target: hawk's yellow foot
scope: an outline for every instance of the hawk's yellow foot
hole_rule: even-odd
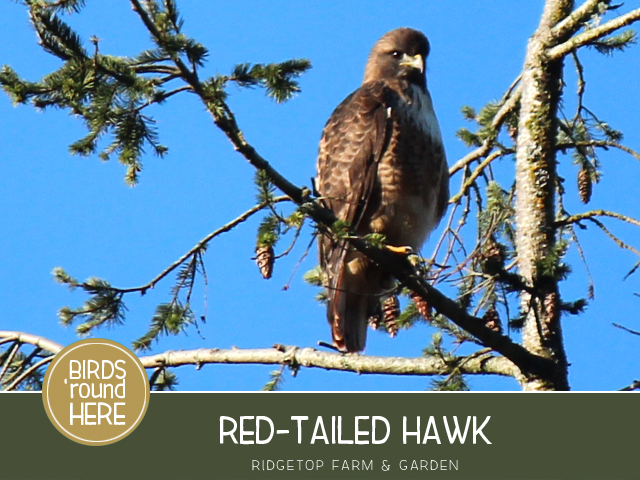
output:
[[[409,246],[401,246],[399,247],[387,245],[384,247],[391,251],[398,254],[408,255],[413,254],[413,249]]]

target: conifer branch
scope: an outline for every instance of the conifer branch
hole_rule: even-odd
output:
[[[144,8],[139,0],[130,0],[134,11],[136,12],[149,32],[155,40],[161,46],[166,43],[166,38],[157,27],[150,15],[147,9]],[[198,94],[202,94],[201,86],[195,67],[192,71],[177,54],[172,54],[171,58],[184,79],[190,85],[191,85]]]
[[[576,35],[567,41],[548,50],[547,57],[551,60],[556,60],[561,58],[572,52],[622,28],[635,22],[640,20],[640,7],[607,22],[597,27],[590,29]]]
[[[499,107],[491,123],[491,127],[495,130],[495,134],[484,140],[481,146],[470,152],[450,167],[449,171],[450,177],[459,171],[472,162],[488,155],[494,146],[500,128],[509,114],[516,109],[522,93],[522,87],[519,85],[520,77],[519,75],[509,88],[499,103]]]

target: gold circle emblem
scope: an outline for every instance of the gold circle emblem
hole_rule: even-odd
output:
[[[86,445],[106,445],[117,442],[127,436],[138,426],[147,410],[150,394],[148,380],[144,367],[136,355],[125,347],[114,341],[103,339],[86,339],[71,344],[58,353],[47,369],[44,380],[42,393],[45,410],[53,425],[66,437],[76,442]]]

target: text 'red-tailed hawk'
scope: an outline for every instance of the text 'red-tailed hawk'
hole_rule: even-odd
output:
[[[420,32],[409,28],[399,28],[384,35],[372,48],[366,65],[363,84],[336,108],[324,128],[319,148],[316,187],[325,205],[332,209],[338,219],[347,221],[360,236],[373,232],[385,235],[387,244],[393,246],[408,246],[417,252],[445,213],[449,194],[449,175],[439,127],[426,84],[425,64],[429,51],[428,39]],[[341,351],[354,352],[364,350],[369,317],[379,314],[384,294],[393,285],[392,278],[343,240],[337,241],[324,234],[319,241],[319,256],[328,295],[327,315],[334,343]]]

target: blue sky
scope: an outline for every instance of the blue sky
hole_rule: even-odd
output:
[[[78,278],[101,277],[122,288],[146,283],[207,234],[254,204],[253,169],[232,148],[194,97],[182,96],[151,112],[157,119],[161,141],[171,148],[166,158],[147,157],[139,185],[132,189],[123,183],[124,170],[117,162],[69,156],[67,146],[85,133],[81,122],[61,111],[36,112],[32,107],[13,107],[5,94],[0,95],[0,216],[0,247],[4,253],[0,266],[0,329],[29,331],[68,345],[77,339],[73,330],[61,327],[55,314],[62,305],[79,306],[86,297],[53,283],[49,272],[59,265]],[[240,62],[273,62],[302,57],[309,58],[314,66],[301,80],[302,93],[284,105],[277,105],[258,91],[230,89],[230,103],[250,143],[292,182],[307,185],[314,174],[317,145],[323,125],[337,104],[360,84],[368,50],[384,32],[403,25],[425,31],[433,47],[428,62],[428,82],[441,125],[450,165],[468,151],[454,133],[465,124],[459,112],[462,105],[480,106],[501,96],[521,69],[527,39],[537,26],[542,2],[480,1],[328,2],[199,2],[179,1],[187,32],[211,50],[205,73],[227,73]],[[153,351],[207,347],[265,348],[275,343],[309,346],[330,338],[322,307],[313,301],[315,290],[305,285],[300,275],[315,265],[315,248],[294,276],[289,291],[282,290],[308,241],[309,229],[293,254],[277,263],[273,279],[262,281],[252,260],[258,217],[213,241],[205,258],[209,276],[207,320],[199,336],[193,328],[179,337],[161,339]],[[622,280],[636,258],[618,249],[600,232],[590,228],[581,238],[596,285],[596,297],[583,316],[566,318],[563,325],[571,368],[570,383],[575,390],[604,390],[621,388],[640,376],[637,338],[611,326],[612,321],[640,331],[638,275]],[[628,145],[639,150],[640,49],[636,48],[608,58],[587,50],[582,55],[587,81],[586,105],[625,134]],[[96,34],[104,54],[133,55],[151,44],[129,2],[93,2],[71,21],[85,40]],[[60,66],[57,60],[39,49],[24,8],[9,0],[1,0],[0,64],[8,64],[31,81]],[[606,208],[640,218],[636,184],[640,174],[639,161],[612,150],[601,154],[604,175],[588,208]],[[303,369],[295,380],[287,376],[285,390],[418,390],[428,388],[429,378],[374,377]],[[257,390],[267,381],[272,366],[221,366],[177,369],[181,390]],[[96,333],[127,345],[145,332],[156,304],[169,299],[170,278],[144,297],[127,296],[127,325]],[[370,331],[367,354],[418,356],[433,332],[422,326],[391,339]],[[566,300],[584,296],[589,281],[574,251],[570,254],[575,273],[562,289]],[[514,380],[470,377],[473,390],[519,389]],[[610,229],[633,245],[640,246],[638,230],[609,221]],[[560,168],[573,192],[576,170],[565,157]],[[513,176],[513,162],[506,160],[499,166],[503,180]],[[199,289],[193,303],[197,314],[203,314],[204,294]],[[574,196],[567,206],[574,214],[586,210]],[[575,92],[574,73],[567,68],[567,93]],[[573,113],[570,94],[565,107]],[[431,252],[434,238],[424,251]]]

